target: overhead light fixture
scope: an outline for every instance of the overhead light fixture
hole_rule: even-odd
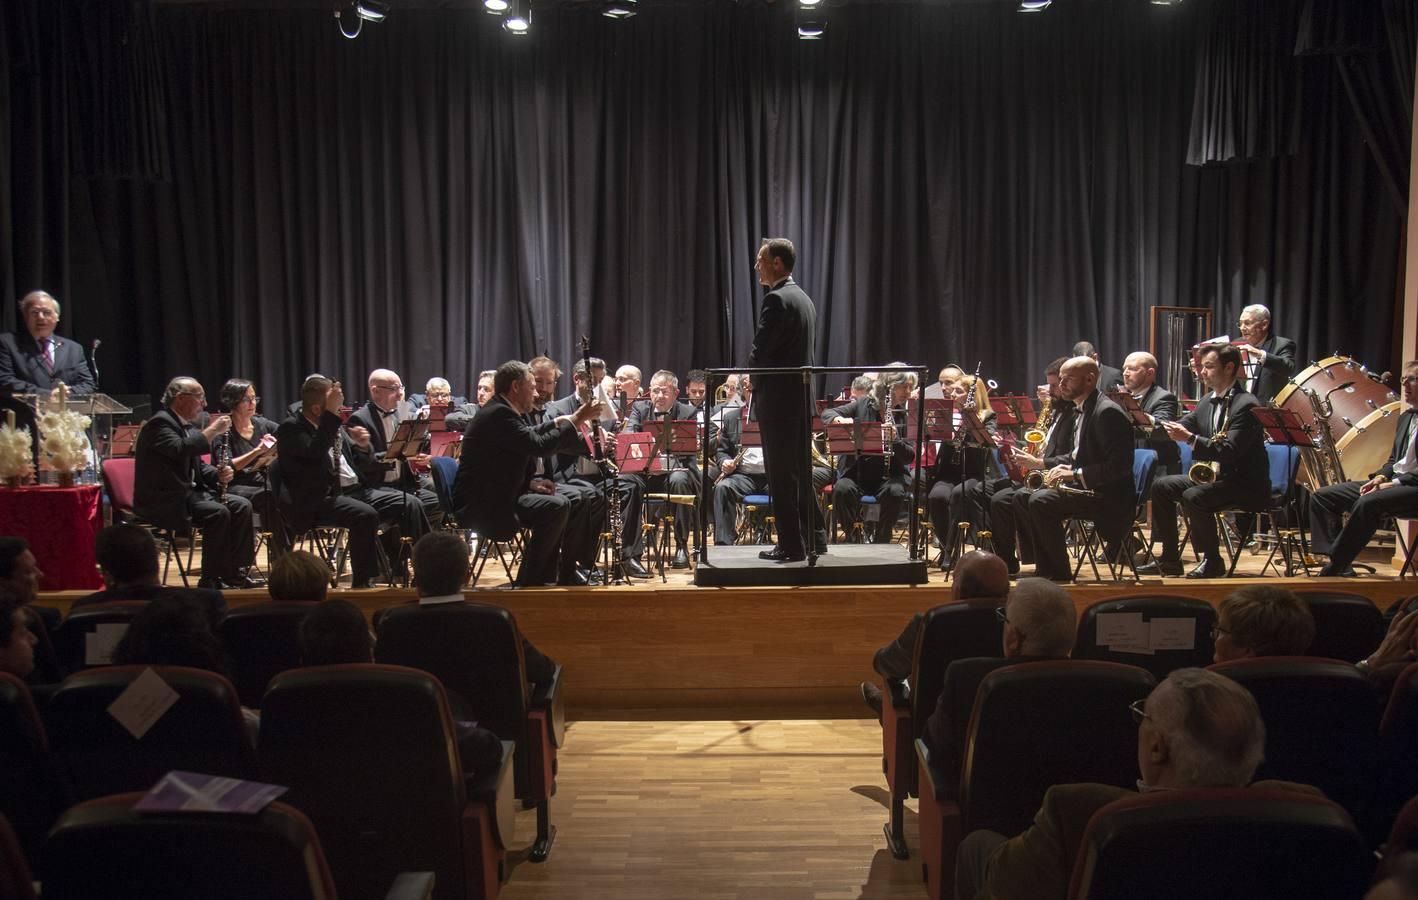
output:
[[[1025,13],[1036,13],[1041,12],[1051,6],[1052,0],[1020,0],[1020,4],[1018,12]]]
[[[1152,5],[1166,6],[1179,5],[1183,0],[1151,0]]]
[[[355,7],[355,13],[361,19],[369,21],[380,22],[387,17],[389,10],[389,4],[380,0],[356,0]]]
[[[821,0],[799,0],[801,8],[816,8],[821,2]]]
[[[526,35],[530,29],[531,10],[529,0],[511,0],[507,14],[502,23],[502,27],[511,34],[521,36]]]
[[[799,22],[797,27],[798,35],[801,40],[820,40],[824,38],[827,27],[825,19],[804,19]]]
[[[608,0],[602,12],[604,16],[615,19],[625,19],[637,15],[637,0]]]
[[[336,5],[334,14],[341,32],[346,38],[353,39],[360,35],[364,21],[382,22],[389,14],[389,4],[380,0],[343,0]]]

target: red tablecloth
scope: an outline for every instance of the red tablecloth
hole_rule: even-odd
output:
[[[102,527],[99,485],[82,485],[70,488],[54,486],[32,486],[16,488],[0,488],[0,534],[25,537],[44,575],[41,590],[96,589],[104,586],[96,568],[94,541],[97,531]]]

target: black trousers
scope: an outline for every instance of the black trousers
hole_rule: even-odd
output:
[[[1068,518],[1092,519],[1110,554],[1115,552],[1119,540],[1126,530],[1131,504],[1110,496],[1090,496],[1064,492],[1050,488],[1042,488],[1027,495],[1028,526],[1031,530],[1036,558],[1036,573],[1038,577],[1061,579],[1073,576],[1065,540],[1065,526]]]
[[[890,542],[896,521],[909,493],[906,477],[898,475],[887,478],[861,482],[852,477],[844,476],[839,477],[833,489],[833,509],[835,521],[846,528],[861,518],[861,496],[875,495],[881,516],[870,536],[873,543],[883,543]]]
[[[586,475],[577,474],[562,483],[593,489],[605,500],[605,490],[615,491],[620,497],[622,559],[639,557],[643,551],[643,537],[639,526],[642,501],[643,482],[635,475],[619,475],[603,490],[604,477],[600,474]],[[598,530],[602,523],[596,522],[595,526]]]
[[[201,530],[203,542],[201,579],[234,579],[254,562],[255,553],[252,505],[248,498],[229,492],[223,501],[213,492],[195,491],[187,495],[187,512],[194,525]]]
[[[934,535],[948,556],[957,540],[958,530],[955,525],[961,521],[969,521],[977,532],[983,526],[985,519],[980,501],[987,494],[981,479],[969,478],[959,483],[940,480],[932,485],[927,496],[927,506]]]
[[[678,468],[666,473],[658,473],[646,475],[636,473],[625,477],[634,479],[638,482],[642,495],[647,492],[686,495],[691,494],[698,495],[702,479],[697,465],[692,468]],[[694,510],[692,506],[676,503],[671,504],[673,508],[674,528],[677,547],[684,547],[687,535],[693,520]],[[636,542],[636,553],[627,555],[639,556],[643,549],[643,539]],[[663,504],[668,501],[651,501]]]
[[[736,524],[738,508],[746,496],[767,492],[767,473],[750,474],[736,471],[724,477],[714,485],[713,492],[715,539],[716,545],[727,545],[735,543],[737,539]]]
[[[771,496],[778,535],[777,548],[791,555],[806,554],[803,518],[806,514],[808,528],[812,531],[815,542],[826,543],[826,533],[820,509],[810,491],[812,477],[808,460],[810,433],[810,420],[801,398],[790,397],[783,403],[776,403],[771,407],[760,400],[758,409],[768,489]]]
[[[316,512],[313,523],[317,525],[342,527],[348,530],[347,549],[350,557],[353,582],[357,584],[366,584],[378,575],[377,533],[380,520],[379,511],[358,497],[363,493],[363,488],[355,487],[345,494],[326,498]]]
[[[571,513],[571,500],[566,496],[528,492],[519,496],[515,504],[515,515],[520,525],[531,530],[531,535],[523,550],[523,560],[514,583],[518,586],[540,586],[554,580],[561,546]]]
[[[1312,546],[1315,552],[1329,554],[1332,568],[1346,569],[1364,548],[1386,516],[1410,517],[1418,513],[1418,487],[1396,483],[1361,496],[1359,490],[1364,482],[1350,481],[1321,488],[1310,496],[1309,511]],[[1349,522],[1343,523],[1344,511],[1350,512]]]
[[[1152,487],[1153,521],[1153,540],[1161,543],[1162,551],[1159,559],[1165,562],[1180,562],[1180,553],[1176,506],[1180,504],[1188,520],[1193,547],[1198,557],[1217,557],[1219,553],[1219,538],[1216,528],[1215,513],[1237,508],[1261,509],[1269,502],[1269,482],[1255,485],[1224,481],[1200,485],[1193,483],[1188,475],[1167,475],[1155,480]]]
[[[595,552],[604,512],[604,500],[599,489],[590,486],[556,483],[557,496],[566,498],[570,505],[566,529],[562,540],[559,571],[565,574],[577,568],[593,568],[596,562]]]

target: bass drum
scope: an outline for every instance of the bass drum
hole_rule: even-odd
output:
[[[1332,404],[1332,413],[1327,417],[1330,433],[1337,446],[1341,439],[1365,418],[1398,399],[1397,395],[1385,385],[1371,378],[1366,367],[1349,357],[1329,357],[1297,373],[1276,395],[1272,403],[1273,407],[1290,409],[1305,425],[1314,426],[1316,419],[1313,405],[1300,388],[1314,392],[1320,402]]]
[[[1403,408],[1402,402],[1392,402],[1381,407],[1359,421],[1341,438],[1336,441],[1336,446],[1344,471],[1345,479],[1352,481],[1363,481],[1382,468],[1389,458],[1396,435],[1397,423]]]

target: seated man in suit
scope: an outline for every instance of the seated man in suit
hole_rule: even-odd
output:
[[[212,451],[211,439],[230,430],[231,420],[228,415],[211,416],[205,428],[198,430],[193,423],[202,415],[205,403],[204,388],[193,378],[180,376],[169,382],[163,397],[163,407],[144,423],[134,444],[135,470],[134,513],[159,527],[181,532],[195,525],[203,534],[200,588],[259,587],[259,583],[242,574],[254,561],[253,507],[247,498],[230,493],[220,497],[219,485],[230,482],[235,474],[228,465],[219,470],[200,459]]]
[[[1044,579],[1024,577],[1010,591],[1004,607],[1004,625],[1001,657],[981,657],[955,660],[946,669],[940,695],[921,736],[934,758],[943,759],[945,771],[959,771],[963,760],[969,724],[978,688],[986,676],[999,668],[1020,663],[1069,658],[1075,642],[1077,615],[1073,601],[1062,587]]]
[[[301,410],[284,420],[277,430],[276,458],[272,479],[277,488],[277,504],[286,529],[294,537],[319,524],[347,528],[354,588],[369,588],[378,568],[377,532],[380,514],[361,498],[366,494],[351,460],[361,452],[346,440],[339,414],[345,400],[340,384],[316,373],[306,378],[301,389]]]
[[[1225,576],[1227,569],[1220,552],[1215,513],[1238,507],[1256,508],[1266,504],[1270,495],[1269,464],[1262,427],[1249,411],[1260,403],[1240,386],[1241,352],[1231,344],[1204,346],[1199,355],[1203,382],[1210,392],[1195,408],[1178,422],[1163,423],[1171,439],[1192,444],[1194,461],[1219,463],[1220,472],[1211,483],[1194,484],[1187,474],[1163,476],[1153,481],[1153,539],[1161,542],[1162,550],[1159,561],[1138,568],[1138,574],[1182,575],[1175,505],[1180,502],[1187,517],[1194,548],[1202,561],[1187,577],[1210,578]]]
[[[495,377],[496,394],[478,414],[465,432],[453,494],[460,522],[492,540],[510,540],[521,526],[533,531],[524,549],[522,566],[514,583],[518,586],[540,586],[553,579],[574,582],[575,560],[561,551],[570,513],[570,502],[556,493],[554,481],[534,475],[536,458],[579,442],[578,426],[593,419],[600,411],[600,404],[591,398],[574,412],[534,425],[527,420],[536,398],[536,386],[531,368],[521,361],[511,360],[500,366]],[[558,557],[561,561],[560,572],[555,571]]]
[[[578,586],[599,578],[596,571],[598,539],[604,523],[606,508],[601,491],[595,486],[556,479],[556,454],[550,451],[534,458],[534,478],[553,480],[555,493],[570,501],[567,529],[561,552],[567,565],[560,566],[567,586]],[[562,373],[559,364],[544,355],[527,362],[533,373],[536,392],[533,407],[527,418],[530,425],[538,425],[547,419],[549,405],[554,403],[557,384]]]
[[[173,595],[188,597],[208,610],[214,625],[226,615],[227,606],[220,590],[205,588],[190,589],[164,586],[160,583],[158,547],[148,530],[132,524],[116,524],[102,529],[95,537],[95,555],[105,586],[104,590],[77,599],[71,605],[71,610],[94,604],[122,601],[151,601],[160,596]]]
[[[382,368],[371,372],[368,378],[369,401],[351,413],[345,425],[351,439],[368,454],[357,468],[364,487],[368,489],[362,500],[377,509],[384,523],[398,523],[400,535],[413,541],[441,523],[442,513],[436,493],[413,471],[408,458],[385,459],[385,454],[400,422],[414,417],[411,407],[403,398],[403,386],[398,373]],[[428,457],[421,454],[412,460],[427,468]],[[392,537],[386,533],[386,551],[394,550]],[[362,439],[355,437],[361,431],[366,432]],[[391,560],[398,554],[390,553]]]
[[[1404,363],[1402,385],[1405,408],[1397,419],[1395,439],[1388,461],[1365,482],[1351,481],[1325,486],[1311,494],[1309,509],[1312,549],[1317,553],[1330,555],[1330,562],[1319,574],[1327,576],[1353,576],[1352,562],[1365,547],[1386,516],[1408,517],[1418,512],[1418,406],[1418,360]],[[1342,517],[1346,511],[1350,514],[1347,523]]]
[[[991,606],[1002,605],[1009,592],[1009,576],[1003,560],[994,554],[972,549],[962,555],[955,568],[949,602],[977,603]],[[911,676],[916,646],[925,614],[916,612],[896,639],[876,651],[873,661],[874,670],[887,679],[906,679]],[[873,682],[861,682],[860,689],[864,700],[880,719],[882,713],[882,689]]]
[[[1058,393],[1059,373],[1067,358],[1061,357],[1050,362],[1045,371],[1046,384],[1039,386],[1037,393],[1041,405],[1037,427],[1045,432],[1044,446],[1037,448],[1040,455],[1034,456],[1023,446],[1017,444],[1013,452],[1013,462],[1028,475],[1029,471],[1046,471],[1072,460],[1077,408],[1074,404],[1062,401]],[[1022,483],[1011,481],[1008,485],[996,484],[990,492],[987,505],[995,550],[1004,560],[1011,575],[1019,573],[1021,561],[1031,564],[1035,561],[1032,534],[1028,526],[1028,502],[1032,490]]]
[[[650,431],[652,422],[696,420],[698,411],[690,403],[678,401],[679,382],[674,372],[659,370],[651,378],[649,399],[634,402],[622,431],[631,433]],[[638,473],[631,476],[641,481],[644,491],[667,493],[671,495],[698,495],[702,479],[698,454],[680,454],[661,453],[657,456],[663,471],[659,473]],[[677,503],[673,504],[676,552],[670,565],[675,568],[688,568],[687,548],[686,544],[693,507]],[[705,426],[702,439],[712,444],[717,440],[717,428],[710,422]]]
[[[1139,723],[1137,746],[1141,791],[1194,788],[1248,787],[1265,751],[1265,727],[1254,699],[1244,687],[1218,673],[1191,668],[1173,671],[1142,703],[1134,704],[1134,717]],[[1030,829],[1012,839],[991,831],[972,832],[961,844],[957,855],[956,896],[962,898],[988,897],[995,900],[1062,900],[1067,896],[1071,872],[1089,819],[1105,805],[1135,793],[1127,789],[1101,784],[1075,784],[1050,787]],[[1260,781],[1254,786],[1318,794],[1314,787],[1278,781]]]
[[[1119,548],[1133,514],[1136,500],[1132,472],[1133,429],[1125,412],[1098,390],[1098,365],[1093,359],[1081,355],[1070,360],[1061,367],[1059,391],[1062,401],[1076,406],[1075,448],[1070,461],[1053,467],[1044,476],[1045,487],[1033,492],[1028,498],[1028,526],[1031,530],[1037,561],[1035,575],[1062,582],[1072,581],[1072,569],[1065,544],[1064,524],[1071,518],[1092,519],[1110,555]]]
[[[904,440],[905,427],[896,430],[896,439],[891,441],[892,457],[888,471],[882,454],[843,454],[838,457],[838,475],[833,492],[833,517],[849,529],[863,517],[859,499],[866,495],[875,495],[880,515],[870,538],[873,543],[890,543],[899,513],[909,494],[908,466],[914,459],[914,447]],[[892,419],[897,419],[910,393],[911,384],[902,372],[890,372],[879,375],[870,392],[841,405],[823,410],[821,417],[823,424],[860,422],[866,425],[885,422],[881,406],[884,399]],[[899,424],[904,426],[904,416]]]
[[[8,387],[15,393],[47,393],[62,380],[74,394],[93,393],[97,385],[81,344],[56,336],[54,332],[60,318],[60,307],[55,298],[43,291],[35,291],[26,295],[19,303],[24,329],[15,334],[0,334],[0,383]]]

